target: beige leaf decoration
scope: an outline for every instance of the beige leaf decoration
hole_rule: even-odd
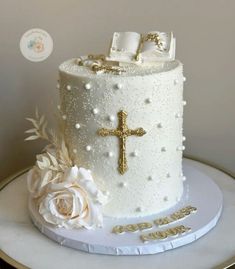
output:
[[[29,141],[38,139],[39,137],[36,135],[35,135],[25,138],[25,141]]]
[[[31,122],[32,122],[32,124],[36,127],[34,128],[38,128],[38,125],[36,120],[31,118],[26,118],[26,120],[27,120]]]
[[[50,158],[53,165],[56,166],[58,165],[58,163],[56,159],[53,155],[48,152],[47,153]]]
[[[50,160],[46,157],[42,156],[42,160],[45,167],[49,167],[50,165]],[[47,152],[47,154],[48,154],[48,153]]]
[[[40,161],[35,162],[37,163],[38,167],[42,170],[45,168],[44,163]]]
[[[36,107],[35,111],[35,115],[37,119],[39,118],[39,114],[38,107]]]
[[[62,140],[61,144],[60,159],[62,163],[63,164],[67,166],[71,166],[72,164],[72,162],[70,158],[69,153],[64,140]]]
[[[25,133],[35,133],[36,132],[36,128],[31,129],[27,130],[26,129]]]
[[[48,137],[46,132],[47,122],[45,122],[42,126],[41,130],[42,128],[42,134],[44,137]]]
[[[42,181],[41,185],[42,183],[42,187],[47,184],[50,180],[52,176],[52,171],[48,170],[44,175]]]
[[[39,121],[39,125],[41,125],[44,121],[45,117],[46,116],[42,115]]]

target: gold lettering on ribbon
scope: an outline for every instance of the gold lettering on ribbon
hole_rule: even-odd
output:
[[[194,213],[198,210],[197,209],[196,207],[188,206],[181,209],[176,212],[173,213],[169,216],[168,216],[154,220],[154,223],[159,226],[161,226],[166,225],[179,220],[184,218],[188,216],[192,213]]]
[[[145,243],[149,242],[147,241],[161,240],[168,239],[166,238],[171,237],[183,234],[190,231],[192,229],[189,227],[185,227],[184,225],[180,225],[180,226],[173,227],[162,231],[158,231],[154,232],[148,234],[140,235],[140,239]]]
[[[132,224],[122,225],[118,225],[114,227],[113,226],[112,233],[118,234],[122,234],[126,232],[134,232],[141,231],[145,230],[150,229],[153,227],[152,223],[147,222],[143,222],[143,223]]]
[[[152,222],[155,222],[153,223],[159,226],[163,226],[174,222],[182,219],[186,217],[191,215],[191,213],[195,213],[197,210],[197,208],[189,205],[189,206],[184,207],[168,216],[161,218],[156,219]],[[142,231],[153,228],[153,224],[150,222],[144,222],[140,223],[131,224],[123,225],[117,225],[113,227],[112,232],[113,233],[118,234],[122,234],[128,232],[134,233],[135,232]],[[147,234],[148,240],[152,235],[153,239],[151,240],[156,240],[155,238],[160,239],[164,239],[170,236],[175,236],[181,233],[183,233],[183,225],[179,226],[178,226],[171,228],[170,228],[164,231],[158,231],[156,236],[156,234],[154,233]],[[146,235],[142,235],[140,236],[144,238]],[[187,231],[189,231],[188,229],[187,227]]]

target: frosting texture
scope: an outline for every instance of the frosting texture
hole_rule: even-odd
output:
[[[99,189],[105,190],[109,194],[109,201],[104,207],[103,211],[105,215],[115,217],[127,217],[142,216],[156,213],[172,206],[179,201],[183,191],[182,158],[182,152],[184,148],[182,144],[183,100],[183,83],[182,64],[178,61],[164,62],[146,66],[132,65],[124,66],[125,70],[122,74],[116,75],[108,73],[96,74],[86,66],[79,66],[76,59],[71,59],[59,66],[59,72],[60,110],[65,126],[65,137],[70,153],[74,158],[76,164],[92,171]],[[110,135],[103,137],[96,132],[101,129],[115,130],[119,125],[118,113],[124,110],[127,114],[126,123],[130,129],[144,128],[146,134],[140,137],[132,135],[126,138],[125,151],[128,168],[123,175],[118,170],[118,165],[120,158],[120,138]]]

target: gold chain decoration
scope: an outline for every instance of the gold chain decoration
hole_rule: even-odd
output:
[[[118,74],[118,75],[125,71],[122,67],[118,66],[114,66],[106,63],[105,55],[101,54],[97,55],[89,54],[86,59],[78,58],[77,60],[77,64],[80,66],[85,66],[88,61],[88,65],[86,66],[90,67],[91,70],[96,73],[107,73]]]
[[[163,51],[164,49],[162,41],[159,35],[160,34],[154,33],[150,33],[145,36],[144,36],[141,34],[139,45],[135,56],[135,60],[138,61],[139,61],[140,55],[144,42],[155,42],[156,46],[161,50]]]
[[[118,75],[125,71],[124,69],[118,66],[105,65],[103,64],[93,63],[91,66],[91,70],[95,72],[96,73],[102,72],[107,73],[109,73],[118,74]]]
[[[91,54],[89,54],[86,59],[79,58],[77,59],[77,63],[79,66],[83,66],[86,61],[100,61],[104,62],[105,60],[105,55],[101,54],[97,55]]]
[[[156,46],[160,49],[163,50],[163,44],[159,35],[160,34],[154,33],[150,33],[148,34],[144,37],[144,41],[155,42]]]
[[[127,170],[128,168],[127,164],[126,151],[126,141],[128,136],[132,136],[133,135],[141,137],[142,136],[146,134],[146,131],[142,128],[138,128],[134,130],[128,128],[127,123],[127,112],[121,110],[118,114],[119,123],[117,129],[107,129],[103,128],[98,130],[97,134],[103,137],[110,136],[117,136],[119,139],[119,151],[120,149],[119,158],[119,164],[118,168],[119,172],[123,175]]]

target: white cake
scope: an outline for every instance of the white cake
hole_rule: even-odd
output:
[[[94,229],[103,225],[103,216],[119,218],[143,217],[158,213],[175,205],[181,198],[183,191],[182,153],[184,149],[183,143],[185,139],[182,135],[183,111],[183,84],[184,80],[182,64],[174,58],[175,52],[175,40],[172,33],[164,33],[155,31],[142,35],[132,32],[114,33],[109,54],[96,56],[92,55],[75,58],[67,61],[59,66],[59,78],[57,86],[60,96],[59,113],[63,128],[58,132],[47,130],[45,119],[36,112],[35,119],[29,118],[35,128],[25,131],[31,135],[26,140],[41,138],[48,140],[50,144],[43,153],[37,156],[36,164],[30,171],[28,177],[28,186],[30,197],[38,211],[45,221],[58,227]]]
[[[78,66],[76,58],[65,62],[59,67],[60,73],[59,79],[61,108],[65,121],[65,136],[70,152],[76,156],[76,164],[91,170],[98,186],[102,190],[109,192],[109,202],[103,209],[105,215],[115,217],[126,217],[141,216],[156,213],[172,206],[179,201],[183,191],[182,176],[182,145],[183,85],[182,64],[177,61],[168,62],[151,66],[133,66],[125,68],[125,73],[119,75],[109,74],[95,74],[88,67]],[[100,128],[117,129],[119,122],[118,114],[121,110],[127,112],[127,125],[131,130],[141,127],[145,130],[146,134],[140,137],[134,135],[127,138],[126,143],[126,155],[128,170],[122,175],[118,169],[120,149],[119,148],[120,142],[117,136],[102,137],[97,132]]]

